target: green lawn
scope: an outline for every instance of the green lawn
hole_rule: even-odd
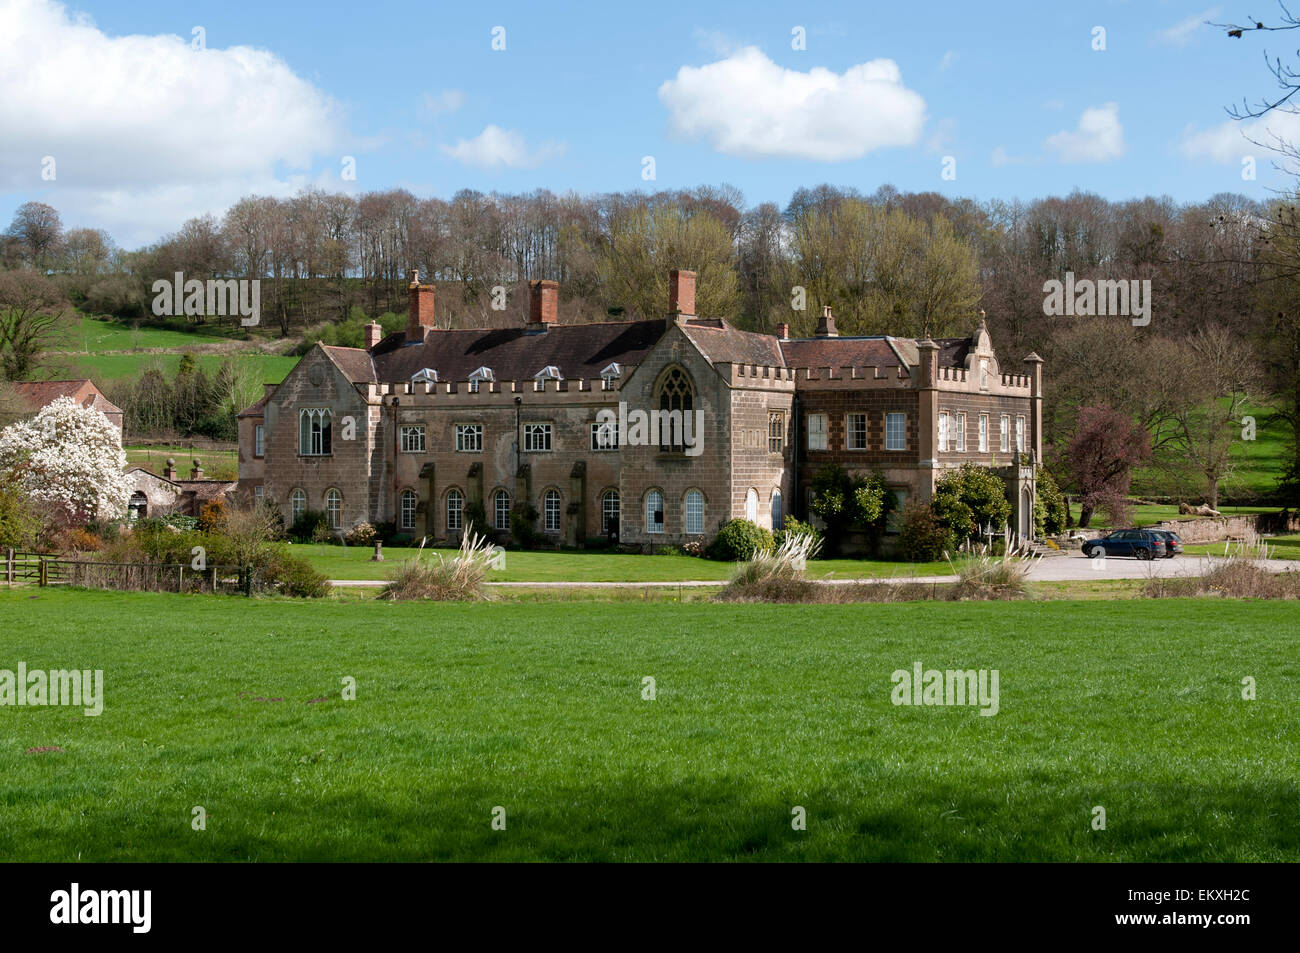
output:
[[[188,479],[193,459],[198,458],[203,465],[205,479],[226,480],[237,480],[238,454],[236,449],[224,449],[220,450],[169,446],[125,447],[129,467],[142,466],[160,475],[168,458],[175,459],[179,478]]]
[[[1273,537],[1264,540],[1270,547],[1272,558],[1285,559],[1300,559],[1300,534],[1292,534]],[[1184,553],[1190,555],[1223,555],[1225,551],[1225,542],[1220,542],[1201,544],[1184,544]]]
[[[149,366],[158,365],[170,377],[175,375],[182,357],[180,353],[161,353],[144,351],[139,353],[116,354],[63,355],[70,363],[70,373],[92,379],[97,383],[124,378],[136,378]],[[225,359],[253,368],[259,382],[280,383],[300,358],[265,354],[258,352],[231,351],[223,354],[198,354],[194,356],[197,364],[210,374],[215,373]]]
[[[1133,507],[1133,521],[1131,525],[1141,527],[1168,520],[1194,518],[1179,514],[1177,505],[1139,505]],[[1261,513],[1278,511],[1281,507],[1225,506],[1218,509],[1223,516]],[[1095,512],[1089,528],[1083,532],[1109,528],[1103,512]],[[1078,503],[1071,503],[1071,514],[1076,524],[1080,516],[1081,508]]]
[[[63,346],[69,350],[89,353],[154,348],[183,348],[202,343],[218,343],[229,340],[243,333],[228,326],[184,324],[178,321],[164,326],[139,322],[125,322],[109,318],[94,317],[78,313],[77,320],[70,328]]]
[[[244,600],[228,597],[18,590],[0,593],[1,667],[103,669],[106,701],[99,718],[53,707],[0,708],[0,858],[23,861],[246,860],[1029,860],[1300,860],[1300,733],[1294,715],[1300,679],[1295,606],[1230,600],[820,606],[671,604],[439,605]],[[890,674],[919,660],[927,667],[998,669],[999,714],[982,718],[973,707],[895,707]],[[1242,677],[1257,679],[1258,701],[1241,700]],[[342,678],[356,678],[356,701],[339,698]],[[1106,831],[1091,829],[1094,806],[1106,808]],[[195,805],[207,811],[206,831],[190,827]],[[807,831],[790,827],[794,807],[806,809]],[[506,808],[506,830],[490,828],[496,806]],[[656,679],[657,700],[641,698],[646,676]]]
[[[630,554],[592,550],[586,551],[506,551],[506,570],[490,572],[489,581],[512,582],[572,581],[577,582],[656,582],[728,579],[735,568],[734,564],[686,556]],[[294,554],[307,557],[315,568],[332,579],[383,580],[396,563],[416,555],[416,548],[385,547],[385,562],[372,562],[373,548],[312,544],[294,544]],[[855,559],[811,560],[807,574],[814,578],[851,578],[943,575],[951,572],[948,562],[914,564]],[[439,552],[445,557],[455,555],[455,550],[426,548],[422,558],[433,560]]]

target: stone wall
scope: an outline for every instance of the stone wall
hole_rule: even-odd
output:
[[[1285,511],[1279,514],[1267,514],[1193,518],[1163,521],[1148,528],[1177,532],[1184,543],[1203,543],[1243,538],[1250,531],[1261,533],[1279,533],[1300,532],[1300,517]]]

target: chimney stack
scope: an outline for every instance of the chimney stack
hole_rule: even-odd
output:
[[[434,285],[420,285],[418,271],[415,271],[409,289],[409,319],[406,334],[406,341],[423,343],[427,333],[435,329]]]
[[[374,348],[383,337],[383,330],[381,325],[375,322],[372,322],[365,325],[365,346],[367,350]]]
[[[190,479],[196,481],[204,479],[204,472],[199,459],[196,457],[193,461],[193,466],[190,472]]]
[[[176,478],[175,458],[168,458],[162,473],[163,478],[173,482]]]
[[[816,337],[821,338],[827,338],[838,337],[838,335],[830,306],[824,306],[822,316],[818,324],[816,332]]]
[[[683,270],[671,270],[670,275],[670,290],[669,315],[695,316],[695,300],[696,272]]]
[[[789,340],[789,324],[784,322],[777,325],[776,331],[778,339],[784,341]]]
[[[535,280],[529,283],[530,297],[529,328],[545,330],[549,325],[557,324],[558,308],[558,283],[551,280]]]

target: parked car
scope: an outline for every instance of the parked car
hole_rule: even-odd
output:
[[[1165,557],[1167,550],[1166,541],[1153,530],[1126,529],[1113,532],[1105,537],[1087,540],[1082,547],[1082,551],[1085,556],[1132,556],[1140,560],[1147,560],[1157,557]]]
[[[1182,540],[1176,532],[1161,530],[1151,530],[1156,534],[1165,540],[1166,550],[1164,554],[1166,558],[1173,558],[1174,556],[1183,552]]]

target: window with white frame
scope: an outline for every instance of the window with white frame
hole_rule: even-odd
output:
[[[400,503],[400,528],[410,530],[415,528],[418,497],[414,491],[408,489],[401,492]]]
[[[612,530],[617,529],[620,516],[620,497],[618,491],[608,490],[601,496],[601,534],[609,534]]]
[[[560,514],[561,510],[561,500],[559,492],[554,489],[548,489],[544,495],[543,506],[544,531],[550,533],[558,533],[561,528]]]
[[[448,532],[459,531],[463,528],[464,497],[460,490],[452,488],[448,493],[446,500],[446,522]]]
[[[685,530],[688,535],[698,535],[703,533],[703,514],[704,502],[702,492],[692,489],[686,493],[684,504],[685,524]]]
[[[491,368],[484,366],[478,368],[469,375],[469,391],[474,394],[479,392],[480,383],[485,381],[490,383],[495,380],[494,373]]]
[[[341,529],[341,523],[342,495],[337,489],[331,489],[326,492],[325,500],[328,526],[332,529]]]
[[[510,496],[505,490],[498,490],[494,497],[494,511],[495,527],[499,530],[505,530],[509,528],[510,510]]]
[[[483,447],[483,424],[455,424],[455,447],[457,452],[481,452]]]
[[[657,490],[652,490],[647,493],[645,500],[646,510],[646,532],[652,534],[661,534],[665,532],[663,498],[661,492]]]
[[[257,485],[254,489],[254,493],[255,503],[259,506],[264,503],[265,497],[265,489],[264,485]]]
[[[808,414],[807,419],[807,450],[826,450],[828,445],[827,440],[827,430],[828,418],[826,414]]]
[[[1022,416],[1017,416],[1016,421],[1016,448],[1017,452],[1023,452],[1025,441],[1025,418]]]
[[[265,454],[265,428],[263,424],[259,424],[254,427],[255,445],[255,449],[254,453],[256,457],[263,457]]]
[[[867,415],[863,413],[851,413],[846,415],[846,448],[850,450],[867,450]]]
[[[987,414],[980,414],[978,420],[978,444],[979,452],[988,452],[988,438],[989,418]]]
[[[328,409],[318,408],[308,408],[300,411],[300,455],[331,455],[331,414]]]
[[[619,444],[618,423],[612,422],[592,422],[590,434],[591,443],[590,448],[594,451],[618,450]]]
[[[886,414],[885,450],[906,450],[906,414],[902,412],[891,412]]]
[[[1009,451],[1010,429],[1010,419],[1009,415],[1003,414],[1000,418],[1000,449],[1003,453]]]
[[[291,522],[295,521],[302,515],[306,508],[307,498],[305,491],[296,487],[290,494],[291,518]]]
[[[782,495],[779,489],[773,489],[770,505],[770,513],[772,529],[774,531],[781,529],[783,521],[783,502]]]
[[[940,452],[948,452],[950,439],[950,415],[946,412],[940,412],[938,419],[938,448]]]
[[[759,500],[756,488],[750,488],[747,492],[746,498],[745,511],[747,520],[753,523],[757,523],[758,515],[758,504]]]
[[[548,423],[542,424],[523,424],[524,444],[524,450],[528,452],[543,452],[552,450],[552,425]]]
[[[768,453],[782,453],[784,445],[784,414],[779,412],[769,413],[768,432]]]
[[[425,427],[421,425],[403,425],[400,429],[400,441],[402,453],[423,453],[425,449]]]
[[[963,412],[955,415],[955,440],[957,452],[966,452],[966,416]]]

